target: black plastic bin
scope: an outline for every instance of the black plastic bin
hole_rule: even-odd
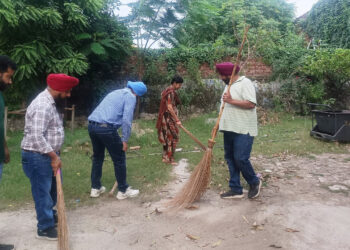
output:
[[[327,108],[329,110],[312,110],[312,129],[310,133],[313,137],[319,138],[336,141],[345,142],[350,142],[350,110],[331,110],[330,106],[319,104],[313,104],[312,102],[311,106],[322,106]],[[314,117],[316,121],[316,125],[314,127]]]

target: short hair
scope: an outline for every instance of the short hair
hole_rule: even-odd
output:
[[[12,61],[9,57],[4,55],[0,55],[0,73],[2,73],[7,72],[8,68],[12,68],[10,69],[15,70],[17,69],[17,67],[16,63]]]
[[[171,83],[171,84],[176,83],[181,83],[182,85],[183,81],[183,78],[181,76],[177,75],[176,75],[172,78]]]

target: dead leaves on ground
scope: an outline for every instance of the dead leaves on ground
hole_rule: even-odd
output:
[[[268,247],[274,248],[278,248],[279,249],[283,247],[278,245],[273,244]]]
[[[285,230],[286,232],[290,232],[294,233],[297,232],[301,232],[298,230],[290,228],[286,228]]]
[[[255,222],[254,222],[252,226],[252,229],[256,231],[262,231],[264,229],[263,224],[260,225]]]
[[[195,241],[200,239],[200,237],[189,234],[185,234],[187,235],[185,236],[191,240]]]

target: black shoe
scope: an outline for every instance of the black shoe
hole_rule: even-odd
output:
[[[2,244],[0,244],[0,250],[10,250],[14,249],[14,245]]]
[[[234,191],[230,190],[224,193],[220,194],[220,197],[224,199],[235,199],[242,198],[244,197],[243,193],[244,192],[238,193]]]
[[[250,188],[248,192],[248,198],[251,199],[257,198],[259,196],[262,183],[262,182],[259,178],[259,183],[252,185],[250,185]]]
[[[50,227],[50,228],[43,230],[39,230],[38,228],[37,233],[37,234],[36,238],[41,239],[49,240],[53,241],[57,240],[57,231],[55,227]]]

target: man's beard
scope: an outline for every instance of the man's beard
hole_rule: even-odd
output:
[[[65,110],[66,99],[64,98],[57,97],[55,100],[56,108],[59,114],[63,114]]]
[[[228,78],[229,79],[225,79],[223,80],[226,85],[228,85],[230,83],[230,79]]]

